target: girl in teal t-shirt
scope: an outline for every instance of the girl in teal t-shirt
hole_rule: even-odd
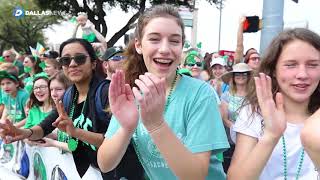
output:
[[[151,180],[200,179],[209,179],[222,180],[226,179],[221,162],[217,160],[216,154],[226,150],[229,146],[215,97],[213,89],[208,83],[197,79],[178,74],[177,69],[180,62],[184,40],[184,26],[177,9],[170,5],[162,4],[149,9],[139,18],[135,34],[135,39],[128,44],[126,65],[124,71],[117,71],[113,74],[109,90],[109,103],[113,117],[110,122],[104,141],[98,150],[98,163],[101,171],[110,171],[120,162],[129,144],[133,144],[136,153],[147,175]]]
[[[20,127],[24,126],[26,115],[25,110],[25,106],[27,101],[29,97],[28,93],[23,89],[22,90],[23,86],[22,84],[14,73],[9,73],[6,71],[0,71],[0,76],[1,88],[3,92],[2,97],[2,102],[4,105],[4,110],[2,115],[1,120],[9,119],[13,122],[15,126]]]
[[[35,78],[33,82],[33,86],[32,91],[28,105],[29,111],[24,128],[30,128],[34,126],[39,124],[51,111],[53,107],[53,101],[51,98],[48,84],[49,80],[47,76],[40,76],[36,78]]]

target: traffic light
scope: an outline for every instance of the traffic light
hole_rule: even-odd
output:
[[[243,32],[245,33],[249,33],[256,32],[260,30],[260,26],[259,25],[260,21],[259,16],[247,16],[246,19],[243,24]]]

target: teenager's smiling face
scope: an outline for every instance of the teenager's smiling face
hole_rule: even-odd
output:
[[[65,91],[65,87],[64,87],[63,83],[59,82],[57,79],[53,79],[52,81],[51,79],[50,88],[51,96],[54,101],[61,100],[63,95]]]
[[[46,80],[42,79],[39,79],[35,81],[33,87],[33,92],[35,96],[39,102],[43,102],[47,100],[49,97],[49,91],[48,82]]]
[[[299,40],[294,40],[283,47],[283,49],[280,55],[276,66],[276,70],[275,74],[281,91],[283,93],[284,97],[298,103],[304,103],[309,101],[311,96],[316,89],[319,84],[320,78],[320,55],[319,51],[309,44],[303,41]]]
[[[148,24],[144,27],[143,31],[143,35],[141,41],[136,40],[135,46],[138,53],[143,55],[144,62],[146,66],[148,71],[154,74],[159,77],[167,77],[175,72],[180,62],[181,58],[183,42],[182,37],[182,30],[174,18],[166,17],[168,18],[160,17],[151,19]]]
[[[91,78],[95,64],[90,61],[90,57],[88,53],[84,47],[79,43],[74,42],[76,43],[71,43],[64,46],[63,51],[62,49],[61,57],[72,57],[72,59],[69,65],[67,65],[63,66],[63,70],[65,75],[74,83],[78,83],[87,80]],[[75,56],[86,56],[83,60],[84,64],[77,64],[73,58]]]

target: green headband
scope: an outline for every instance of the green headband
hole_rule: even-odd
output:
[[[42,72],[38,73],[33,76],[34,80],[34,81],[41,78],[48,79],[49,79],[49,77],[45,72]]]
[[[187,54],[187,55],[185,59],[185,63],[196,63],[195,57],[199,57],[200,59],[201,55],[199,54],[200,53],[194,50],[193,50],[191,51]]]
[[[17,82],[19,81],[17,77],[16,76],[12,74],[7,72],[8,71],[0,71],[0,79],[8,78],[9,79],[13,80]]]

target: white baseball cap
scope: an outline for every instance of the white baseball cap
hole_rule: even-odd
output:
[[[211,62],[210,63],[210,67],[211,67],[217,64],[224,66],[226,66],[225,59],[221,57],[216,57],[218,58],[212,58]]]

